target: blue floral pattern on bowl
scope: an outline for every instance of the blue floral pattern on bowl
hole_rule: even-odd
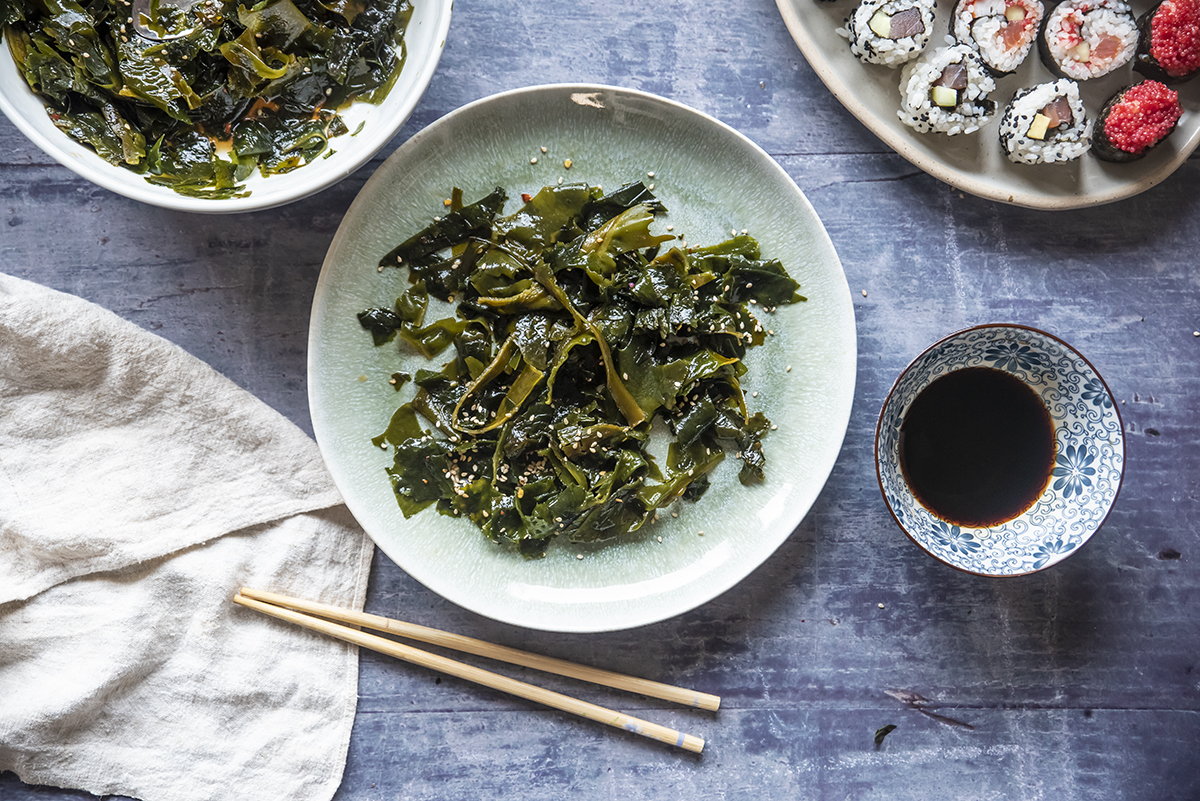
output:
[[[1123,475],[1124,442],[1122,421],[1107,386],[1092,366],[1066,343],[1042,331],[1015,325],[989,325],[965,330],[941,340],[917,358],[898,379],[882,409],[876,436],[876,466],[883,497],[897,523],[913,541],[935,558],[968,572],[992,576],[1022,575],[1050,567],[1076,551],[1101,527],[1116,499]],[[971,367],[992,367],[1018,377],[1040,395],[1055,423],[1056,459],[1049,483],[1037,501],[1019,517],[989,528],[962,527],[938,518],[916,500],[904,481],[899,462],[899,432],[905,413],[918,394],[934,380],[950,372]]]

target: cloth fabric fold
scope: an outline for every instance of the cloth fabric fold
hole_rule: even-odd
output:
[[[158,801],[240,798],[326,801],[340,784],[356,705],[357,652],[354,648],[255,614],[229,601],[239,586],[253,586],[361,610],[373,547],[346,510],[312,440],[290,422],[186,352],[86,301],[0,273],[0,699],[0,770],[13,770],[25,781]]]

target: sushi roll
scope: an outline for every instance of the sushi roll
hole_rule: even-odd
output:
[[[1138,19],[1139,39],[1133,69],[1147,77],[1167,84],[1185,81],[1195,76],[1200,69],[1200,0],[1164,0]]]
[[[958,0],[952,14],[952,34],[958,42],[972,45],[977,49],[984,64],[997,75],[1010,74],[1024,61],[1037,37],[1043,17],[1043,4],[1038,0]]]
[[[1000,140],[1007,157],[1014,163],[1033,164],[1064,162],[1076,159],[1086,153],[1090,147],[1091,125],[1075,82],[1066,78],[1017,91],[998,123]]]
[[[1137,27],[1129,6],[1120,0],[1065,0],[1047,14],[1039,40],[1039,48],[1044,64],[1058,77],[1066,77],[1081,81],[1099,77],[1115,70],[1129,62],[1135,54],[1138,37]]]
[[[1112,162],[1128,162],[1142,158],[1152,149],[1160,144],[1174,129],[1182,111],[1177,93],[1158,81],[1147,80],[1121,90],[1106,103],[1098,116],[1093,138],[1092,152],[1100,159]]]
[[[849,39],[851,51],[860,60],[866,63],[896,67],[920,55],[927,45],[933,30],[935,18],[935,0],[863,0],[848,17],[844,28],[838,29],[838,33]]]
[[[995,110],[995,103],[987,98],[995,88],[995,82],[973,48],[963,43],[927,52],[903,68],[900,83],[901,107],[898,113],[901,121],[920,132],[940,132],[949,136],[972,133],[988,122]]]

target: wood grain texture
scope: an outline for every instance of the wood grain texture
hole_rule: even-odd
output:
[[[558,680],[546,686],[704,736],[705,754],[696,757],[372,654],[362,656],[359,711],[340,800],[488,798],[912,799],[1200,800],[1200,446],[1200,161],[1193,159],[1158,188],[1111,206],[1056,214],[976,200],[932,179],[884,147],[825,91],[788,36],[772,0],[704,1],[459,0],[439,72],[401,135],[370,165],[323,194],[281,209],[217,219],[153,209],[97,189],[49,160],[0,119],[0,270],[83,296],[181,345],[311,432],[304,385],[308,310],[323,255],[348,205],[378,162],[406,138],[454,108],[494,92],[537,83],[595,81],[656,92],[714,115],[757,141],[794,177],[826,224],[850,282],[858,324],[859,364],[855,404],[841,455],[816,506],[780,550],[742,583],[691,613],[637,630],[585,636],[531,632],[481,618],[438,598],[377,553],[366,610],[540,653],[722,695],[721,712],[707,713]],[[943,567],[911,544],[889,518],[875,480],[871,449],[878,410],[898,372],[934,339],[969,325],[997,320],[1037,326],[1071,342],[1098,368],[1118,398],[1127,436],[1127,478],[1105,529],[1077,554],[1049,571],[1018,579],[986,580]],[[0,779],[3,801],[91,798],[78,792],[28,786],[6,773]],[[904,690],[929,700],[919,709],[887,692]],[[876,749],[873,733],[889,723],[897,726]]]

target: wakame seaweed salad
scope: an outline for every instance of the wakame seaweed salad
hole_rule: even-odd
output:
[[[744,234],[709,247],[679,247],[673,234],[652,234],[651,223],[664,207],[640,181],[606,195],[598,188],[580,184],[544,187],[510,215],[501,214],[508,195],[502,187],[468,206],[455,188],[444,215],[381,258],[380,268],[406,269],[410,286],[391,307],[366,309],[357,316],[378,347],[398,339],[430,360],[452,347],[453,356],[439,369],[418,369],[411,377],[416,395],[400,407],[374,445],[394,451],[394,464],[387,469],[399,505],[406,518],[435,503],[441,514],[469,517],[493,541],[512,544],[526,557],[540,557],[556,536],[582,542],[605,540],[636,530],[677,499],[696,501],[709,486],[708,475],[730,450],[741,460],[740,481],[750,485],[764,478],[762,439],[772,426],[762,413],[749,413],[740,383],[747,349],[761,345],[768,335],[753,313],[804,300],[779,261],[762,259],[757,241]],[[455,317],[425,322],[430,297],[456,305]],[[650,454],[651,428],[670,442],[662,465]]]
[[[391,86],[404,63],[403,34],[414,7],[406,0],[271,0],[244,6],[236,0],[206,0],[184,12],[162,5],[160,22],[168,33],[187,31],[183,37],[160,42],[137,35],[131,20],[131,0],[0,0],[0,25],[20,73],[45,103],[53,124],[109,161],[187,196],[216,199],[246,196],[244,181],[257,169],[263,176],[291,171],[327,153],[328,139],[348,132],[337,110],[353,100],[379,102]]]

